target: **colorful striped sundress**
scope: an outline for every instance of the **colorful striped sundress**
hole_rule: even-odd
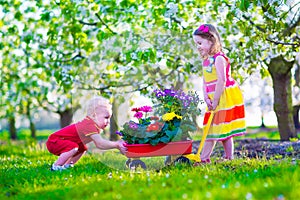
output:
[[[203,74],[204,80],[206,84],[206,91],[209,97],[213,100],[216,87],[217,77],[218,79],[215,64],[215,60],[217,56],[222,56],[226,59],[227,63],[226,72],[226,85],[224,90],[220,97],[219,104],[215,111],[214,117],[208,132],[207,140],[213,140],[222,141],[234,136],[239,136],[245,134],[246,130],[245,115],[244,102],[242,93],[238,84],[230,75],[231,72],[229,60],[222,52],[216,54],[212,57],[208,59],[203,62]],[[207,110],[204,116],[203,127],[205,128],[208,122],[209,117],[211,112]]]

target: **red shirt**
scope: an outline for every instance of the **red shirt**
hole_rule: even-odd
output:
[[[100,133],[100,129],[97,125],[90,117],[87,117],[83,119],[83,120],[65,127],[55,132],[50,135],[48,141],[54,142],[58,139],[67,140],[74,142],[78,144],[81,143],[86,144],[92,141],[90,137],[91,135]]]

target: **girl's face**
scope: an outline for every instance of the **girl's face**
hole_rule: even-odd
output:
[[[110,122],[111,115],[112,115],[110,110],[109,109],[104,107],[100,107],[100,108],[95,109],[94,120],[101,129],[104,129]]]
[[[201,57],[205,59],[209,57],[209,53],[211,49],[212,45],[212,42],[210,40],[202,38],[202,37],[198,35],[194,35],[193,37],[195,44],[196,42],[197,48]]]

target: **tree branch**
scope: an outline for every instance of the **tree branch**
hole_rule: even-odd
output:
[[[284,31],[282,35],[284,36],[289,35],[290,35],[291,31],[296,28],[296,27],[300,25],[300,16],[299,14],[298,18],[295,23],[290,26],[285,30]]]
[[[62,63],[70,62],[76,59],[77,58],[85,59],[85,57],[81,55],[80,51],[78,54],[73,57],[69,59],[63,60],[56,60],[52,62],[64,62]]]
[[[98,90],[96,91],[104,92],[104,91],[113,87],[118,88],[122,88],[134,85],[131,83],[127,83],[129,84],[112,85],[107,86],[103,87],[96,87],[89,85],[85,87],[79,87],[79,89],[86,90]],[[124,91],[118,93],[120,94],[127,94],[132,93],[134,92],[143,90],[147,88],[152,85],[154,84],[152,83],[147,83],[149,84],[145,84],[147,85],[143,87],[137,87],[136,89],[128,91]],[[143,85],[142,83],[139,83],[138,86]]]
[[[92,23],[84,22],[83,20],[79,20],[79,24],[80,23],[84,25],[93,26],[97,26],[98,23],[96,22]]]
[[[300,46],[300,43],[289,43],[277,41],[272,40],[268,38],[266,38],[266,40],[273,43],[277,45],[281,44],[282,45],[287,45],[296,46]]]
[[[266,32],[266,29],[263,28],[258,25],[257,25],[250,19],[251,18],[244,15],[242,15],[243,18],[250,22],[250,24],[257,28],[258,30],[262,32]]]
[[[170,19],[177,23],[181,28],[185,30],[187,28],[185,28],[181,25],[181,21],[180,21],[175,17],[171,16]]]
[[[101,22],[111,33],[116,34],[118,33],[115,32],[111,29],[110,28],[102,19],[98,13],[95,14],[97,17]]]

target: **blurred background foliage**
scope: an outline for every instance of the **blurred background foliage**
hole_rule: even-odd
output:
[[[117,112],[120,104],[131,102],[130,95],[136,92],[146,96],[155,88],[174,87],[178,89],[186,89],[195,87],[190,77],[196,76],[201,77],[201,63],[192,39],[192,33],[201,23],[210,23],[216,25],[222,37],[225,53],[230,57],[233,75],[241,84],[249,77],[258,72],[260,79],[271,78],[273,83],[263,82],[272,85],[275,98],[267,103],[272,105],[277,117],[281,141],[297,137],[296,130],[299,121],[297,117],[299,109],[298,95],[299,81],[299,23],[300,19],[299,2],[287,0],[244,0],[240,1],[224,0],[213,1],[165,0],[122,0],[114,1],[92,0],[58,0],[54,1],[40,0],[1,0],[0,9],[1,106],[0,115],[7,123],[11,139],[17,139],[16,122],[20,118],[28,120],[32,138],[36,138],[36,123],[41,111],[58,114],[60,121],[60,128],[70,124],[74,114],[90,96],[97,94],[109,98],[114,106],[114,117],[111,126],[111,133],[118,128]],[[5,127],[1,119],[1,129]]]

